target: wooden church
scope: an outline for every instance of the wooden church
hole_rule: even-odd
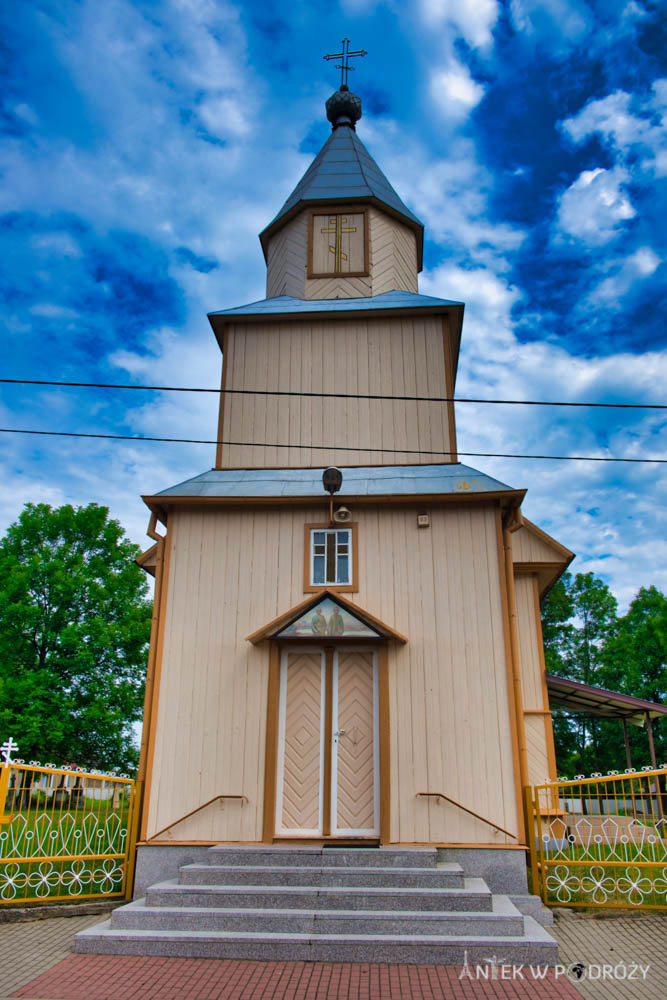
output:
[[[419,294],[424,227],[395,191],[356,133],[360,100],[343,86],[326,103],[332,134],[277,214],[260,235],[267,270],[266,299],[208,315],[223,358],[215,467],[149,497],[151,547],[139,560],[157,578],[140,773],[145,785],[138,855],[155,876],[197,848],[216,844],[421,845],[525,852],[527,840],[522,788],[557,776],[540,625],[539,598],[562,573],[573,555],[520,514],[525,493],[458,462],[454,397],[464,304]]]

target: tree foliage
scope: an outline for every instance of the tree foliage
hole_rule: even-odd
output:
[[[616,600],[606,584],[591,573],[575,575],[564,574],[543,602],[542,614],[547,670],[557,675],[659,703],[667,702],[667,598],[654,587],[640,589],[625,615],[619,617]],[[554,714],[554,733],[559,773],[566,774],[623,769],[626,763],[621,721],[587,717],[583,713]],[[650,763],[647,732],[629,724],[628,733],[633,767]],[[667,755],[666,723],[662,720],[654,725],[655,748],[659,764]]]
[[[131,725],[141,717],[145,664],[151,613],[143,571],[133,561],[140,550],[126,538],[120,524],[109,517],[108,509],[94,504],[75,509],[69,505],[54,509],[45,504],[28,505],[0,542],[0,735],[17,739],[22,757],[99,768],[132,768],[137,762]]]

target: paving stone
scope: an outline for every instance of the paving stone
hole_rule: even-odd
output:
[[[0,997],[7,996],[68,956],[71,951],[71,943],[75,934],[105,920],[108,913],[73,917],[58,917],[0,924]]]
[[[577,983],[577,988],[585,1000],[664,1000],[667,995],[667,913],[640,911],[617,913],[602,909],[596,913],[562,909],[555,912],[555,921],[551,931],[559,942],[559,960],[566,968],[578,963],[584,966],[582,977]],[[629,968],[649,965],[645,978],[640,970],[636,978],[627,978]]]

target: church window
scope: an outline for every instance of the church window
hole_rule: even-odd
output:
[[[327,525],[308,525],[306,536],[306,558],[305,591],[312,591],[326,587],[349,591],[356,590],[355,571],[355,545],[356,525],[348,525],[344,528],[332,528]]]
[[[351,276],[368,275],[367,215],[366,211],[346,212],[337,211],[332,213],[312,212],[310,218],[309,251],[309,270],[308,277],[329,277],[336,274]]]

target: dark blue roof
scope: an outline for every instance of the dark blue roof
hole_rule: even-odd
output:
[[[347,497],[374,496],[459,494],[463,496],[482,493],[514,492],[511,487],[461,463],[451,463],[442,465],[378,466],[341,468],[344,484],[335,499],[339,501]],[[159,497],[232,497],[243,498],[276,497],[325,497],[322,481],[323,468],[238,469],[212,469],[159,493]]]
[[[300,204],[310,202],[347,201],[365,199],[372,199],[384,205],[414,228],[420,230],[420,245],[423,239],[423,225],[402,201],[352,128],[343,126],[336,128],[273,220],[259,236],[265,249],[267,238],[281,220],[290,214]]]
[[[359,297],[340,299],[302,299],[289,296],[281,296],[270,298],[233,308],[208,313],[210,317],[219,316],[260,316],[280,314],[306,314],[324,312],[352,312],[373,310],[419,308],[435,310],[453,306],[462,307],[463,303],[405,291],[395,290],[370,297]]]

